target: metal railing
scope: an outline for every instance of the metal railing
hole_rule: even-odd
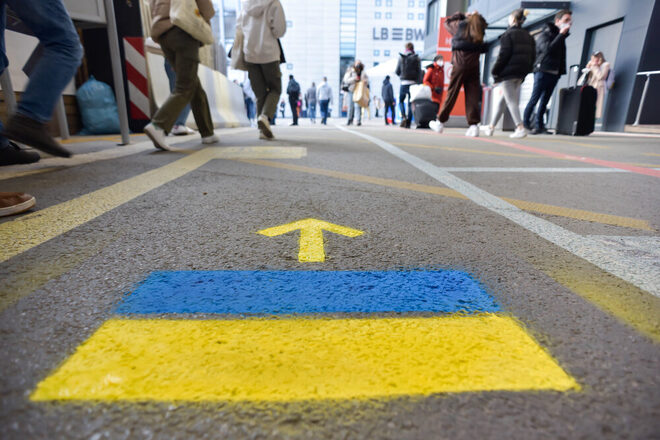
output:
[[[639,72],[636,74],[637,76],[642,75],[646,75],[645,83],[642,95],[637,113],[636,118],[632,126],[638,126],[640,120],[641,114],[648,89],[650,77],[651,75],[660,74],[660,71],[646,71],[644,72]]]

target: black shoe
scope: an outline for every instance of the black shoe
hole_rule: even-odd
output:
[[[410,129],[411,127],[411,121],[407,119],[406,120],[406,124],[405,128]]]
[[[72,153],[61,146],[48,132],[46,124],[41,123],[28,117],[18,114],[12,116],[2,134],[6,137],[17,142],[28,145],[52,155],[63,157],[71,157]]]
[[[40,156],[37,152],[20,149],[14,142],[9,142],[9,146],[4,149],[0,149],[0,166],[20,164],[27,164],[36,162],[40,160]]]
[[[360,121],[358,121],[356,125],[359,126],[361,126],[362,125]]]
[[[353,121],[352,120],[348,120],[346,124],[346,126],[348,126],[352,125]]]
[[[406,119],[402,119],[399,125],[401,129],[402,128],[406,128],[407,122],[407,120]]]
[[[534,128],[531,132],[532,135],[538,135],[547,134],[551,134],[547,129],[543,128]]]

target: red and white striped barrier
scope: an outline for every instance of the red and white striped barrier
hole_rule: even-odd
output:
[[[130,114],[132,119],[141,120],[150,120],[150,110],[146,60],[145,56],[144,41],[143,37],[124,37],[124,44],[125,59],[130,105]]]

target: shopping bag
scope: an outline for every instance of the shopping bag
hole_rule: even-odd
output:
[[[365,81],[360,81],[356,83],[356,86],[353,93],[353,102],[357,103],[360,107],[364,108],[369,105],[369,90]]]
[[[189,34],[194,38],[204,44],[212,44],[214,40],[210,24],[203,18],[198,8],[195,0],[171,0],[170,9],[170,19],[173,24]]]
[[[231,67],[236,70],[240,70],[247,71],[247,65],[245,59],[243,47],[244,35],[241,29],[237,28],[235,37],[233,45],[229,52],[228,56],[231,58]]]

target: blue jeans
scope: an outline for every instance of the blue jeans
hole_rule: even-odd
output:
[[[8,60],[5,54],[5,43],[4,38],[6,22],[6,5],[10,6],[27,27],[32,31],[44,47],[43,55],[35,66],[17,109],[17,113],[43,123],[48,122],[51,118],[55,105],[61,94],[74,75],[81,61],[83,53],[77,33],[72,21],[61,0],[0,0],[0,45],[2,52],[0,59],[0,72],[4,71],[8,64]]]
[[[533,128],[531,124],[531,117],[537,102],[539,102],[535,122],[535,128],[541,130],[545,129],[543,120],[547,107],[549,101],[556,85],[561,75],[559,75],[543,72],[534,72],[534,84],[531,97],[524,111],[523,124],[528,128]]]
[[[170,63],[165,58],[164,64],[165,70],[168,78],[170,90],[171,94],[174,91],[176,79],[176,75]],[[188,117],[191,110],[190,104],[187,104],[181,112],[175,121],[175,125],[185,125]]]
[[[309,102],[308,105],[308,115],[310,119],[310,120],[315,121],[316,115],[316,103],[315,101],[313,102]]]
[[[409,121],[411,121],[413,117],[412,107],[410,101],[411,96],[410,93],[410,85],[401,85],[400,88],[399,102],[401,113],[402,120],[404,117]],[[407,97],[408,110],[407,117],[406,116],[406,110],[405,103]]]
[[[328,115],[329,100],[321,100],[319,101],[320,107],[320,111],[322,119],[322,124],[326,124]]]

